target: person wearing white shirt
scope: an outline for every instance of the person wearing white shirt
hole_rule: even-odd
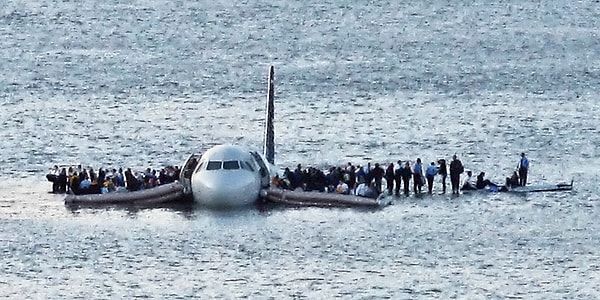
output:
[[[467,176],[463,181],[462,185],[461,186],[461,190],[476,190],[476,189],[475,185],[471,182],[472,173],[470,170],[466,172]]]
[[[373,198],[377,198],[377,194],[372,187],[371,187],[365,183],[360,183],[362,184],[359,184],[355,191],[355,195],[363,197]]]

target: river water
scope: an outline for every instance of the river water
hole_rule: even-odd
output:
[[[594,1],[376,1],[161,1],[7,1],[0,6],[0,174],[4,179],[0,185],[0,297],[18,299],[213,298],[292,299],[426,299],[430,298],[505,299],[600,299],[599,153],[600,95],[600,6]],[[212,211],[188,205],[159,207],[65,207],[62,196],[49,194],[50,186],[43,176],[53,164],[140,168],[182,164],[187,155],[224,142],[260,148],[264,123],[267,69],[276,66],[276,162],[279,167],[340,165],[422,159],[425,163],[457,154],[467,168],[500,182],[515,169],[520,152],[526,152],[531,161],[530,184],[540,184],[574,180],[574,191],[523,195],[499,194],[411,196],[394,199],[392,205],[373,210],[268,206],[229,211]]]

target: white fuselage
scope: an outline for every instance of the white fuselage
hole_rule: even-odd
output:
[[[222,145],[214,147],[203,153],[198,164],[191,177],[191,188],[194,201],[204,206],[213,207],[230,207],[247,205],[256,202],[260,195],[260,191],[264,184],[264,181],[261,175],[259,163],[249,150],[240,147],[227,145]]]

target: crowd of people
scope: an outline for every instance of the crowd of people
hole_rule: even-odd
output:
[[[462,175],[465,171],[463,164],[455,154],[449,164],[443,159],[431,163],[426,168],[419,157],[411,167],[411,162],[398,160],[395,164],[390,162],[385,168],[376,162],[372,167],[370,162],[365,166],[356,166],[349,162],[346,166],[332,167],[324,172],[317,168],[311,167],[303,169],[300,163],[293,171],[289,168],[285,169],[282,177],[276,176],[273,182],[278,187],[292,190],[301,189],[305,191],[333,192],[343,194],[351,194],[369,197],[376,197],[383,192],[382,187],[385,179],[385,187],[389,195],[409,195],[411,184],[413,192],[417,194],[421,193],[426,183],[428,193],[433,194],[434,180],[437,176],[441,177],[441,193],[446,193],[446,180],[449,175],[452,194],[459,194],[461,190],[475,190],[488,188],[493,191],[498,191],[526,184],[529,162],[525,154],[521,152],[521,158],[517,167],[518,171],[514,171],[512,175],[506,178],[505,185],[496,184],[485,178],[485,172],[480,172],[474,184],[471,180],[472,172],[466,170],[466,177]]]
[[[411,167],[411,162],[398,160],[395,164],[390,162],[385,168],[376,162],[372,167],[370,162],[365,166],[356,166],[349,162],[346,166],[330,167],[326,172],[314,167],[304,169],[300,163],[293,171],[286,167],[282,177],[276,176],[273,180],[273,185],[284,189],[310,191],[331,192],[375,198],[382,193],[384,179],[388,194],[399,196],[401,192],[408,197],[411,184],[415,194],[421,193],[423,188],[427,183],[427,193],[433,193],[434,180],[436,176],[441,176],[441,193],[446,193],[446,180],[449,175],[452,194],[459,194],[459,190],[475,190],[487,188],[495,191],[526,185],[529,166],[529,159],[522,153],[516,170],[511,176],[507,177],[505,185],[499,185],[485,178],[485,172],[480,172],[474,185],[471,180],[472,174],[471,170],[466,172],[466,177],[461,180],[461,175],[466,171],[461,161],[454,155],[448,166],[445,159],[440,159],[436,162],[432,162],[425,168],[419,157]],[[96,194],[118,191],[135,191],[173,182],[179,178],[180,170],[178,166],[171,166],[163,168],[159,171],[149,168],[142,172],[135,172],[130,169],[109,169],[99,168],[97,174],[92,167],[87,169],[79,166],[66,168],[55,166],[46,178],[53,183],[53,193]]]
[[[53,183],[52,188],[53,193],[72,193],[77,195],[84,194],[101,194],[110,192],[127,191],[135,191],[155,187],[159,185],[171,183],[178,179],[180,171],[179,166],[171,166],[163,168],[159,171],[149,168],[144,171],[136,172],[128,168],[124,172],[122,168],[117,169],[115,168],[109,169],[99,168],[96,173],[93,168],[82,168],[82,165],[60,168],[55,165],[51,171],[46,175],[47,179]]]

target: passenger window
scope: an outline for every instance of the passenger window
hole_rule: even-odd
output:
[[[238,161],[227,161],[223,162],[223,169],[231,170],[234,169],[239,169],[239,165]]]
[[[209,161],[207,165],[206,171],[207,170],[217,170],[221,169],[222,162],[220,161]]]

